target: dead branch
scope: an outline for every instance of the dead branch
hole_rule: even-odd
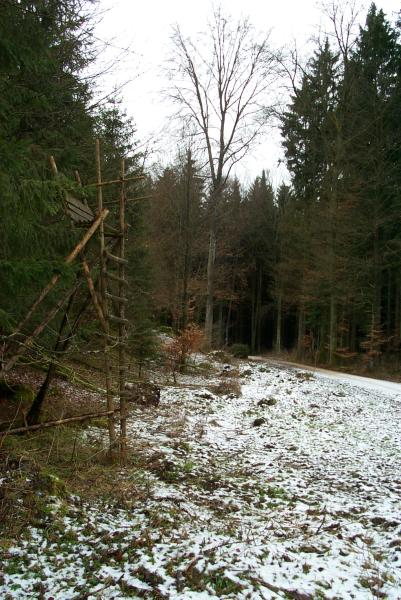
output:
[[[106,416],[119,412],[120,409],[111,410],[94,413],[87,413],[82,415],[61,419],[49,421],[33,425],[30,425],[22,427],[0,431],[0,436],[2,436],[28,432],[28,431],[39,430],[46,428],[62,425],[66,423],[74,422],[83,421]]]

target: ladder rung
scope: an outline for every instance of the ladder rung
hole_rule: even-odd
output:
[[[124,297],[117,296],[108,292],[105,293],[106,297],[116,301],[116,302],[123,303],[127,303],[128,301],[128,299]]]
[[[128,282],[124,279],[122,279],[117,275],[111,272],[106,272],[106,276],[112,280],[127,286],[129,285]]]
[[[107,251],[106,250],[106,255],[108,259],[112,260],[120,264],[128,264],[128,260],[114,255]]]
[[[121,236],[121,232],[117,229],[110,225],[105,223],[104,226],[104,227],[107,231],[112,233],[116,235],[117,236]]]
[[[110,314],[109,317],[110,320],[120,323],[127,324],[130,322],[127,319],[115,316],[115,315]]]

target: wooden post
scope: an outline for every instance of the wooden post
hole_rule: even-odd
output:
[[[36,424],[10,429],[0,430],[0,436],[7,436],[7,435],[23,433],[28,431],[39,430],[46,428],[62,425],[68,423],[88,420],[93,418],[97,418],[105,416],[110,416],[110,411],[101,411],[103,412],[92,413],[88,413],[72,417],[62,419],[54,420]],[[119,409],[114,409],[111,413],[119,412]]]
[[[19,347],[15,353],[3,367],[3,371],[9,371],[15,364],[20,356],[21,356],[31,347],[33,343],[35,338],[40,335],[40,334],[48,324],[55,316],[60,309],[75,291],[75,285],[74,288],[69,290],[66,296],[61,299],[47,314],[40,324],[36,327],[31,335],[27,337],[23,344]]]
[[[109,331],[108,318],[108,311],[106,294],[107,290],[106,275],[105,277],[106,269],[105,242],[104,227],[102,223],[99,228],[100,248],[100,292],[102,300],[101,304],[106,326],[104,338],[104,358],[106,386],[106,394],[107,410],[110,411],[114,410],[113,402],[111,378],[111,372],[109,356],[109,348],[108,335]],[[100,145],[100,140],[96,139],[96,159],[97,191],[98,214],[102,214],[103,208],[102,181],[101,172]],[[112,459],[116,441],[114,418],[114,413],[110,412],[108,418],[109,442],[110,446],[109,451],[110,458]]]
[[[53,156],[50,156],[49,159],[51,167],[52,172],[54,177],[57,177],[58,175],[58,169],[55,160]]]
[[[95,307],[100,321],[105,333],[109,333],[108,329],[108,325],[105,319],[102,307],[97,296],[96,290],[92,278],[90,274],[90,270],[86,259],[82,259],[82,263],[84,275],[87,282],[92,301]]]
[[[29,410],[26,417],[26,423],[29,425],[37,424],[39,421],[43,405],[45,401],[47,393],[56,369],[56,356],[59,357],[60,351],[66,341],[62,339],[66,327],[69,321],[69,317],[79,285],[76,285],[74,290],[70,296],[60,325],[57,338],[45,378],[39,389]]]
[[[126,369],[125,358],[125,348],[126,328],[124,287],[125,273],[125,213],[125,187],[124,183],[125,171],[125,162],[122,158],[120,169],[120,177],[121,181],[120,190],[119,221],[120,236],[119,253],[119,258],[122,259],[118,264],[118,276],[120,281],[118,285],[119,323],[118,327],[119,347],[119,386],[120,408],[120,459],[123,464],[126,460],[127,438],[127,426],[125,384]]]
[[[101,229],[104,220],[109,213],[109,209],[103,209],[99,214],[91,226],[87,231],[79,243],[75,247],[69,255],[65,258],[64,263],[69,264],[73,262],[78,255],[83,249],[96,231],[99,225]],[[42,291],[37,299],[33,304],[24,318],[18,325],[13,334],[13,336],[17,335],[28,321],[36,309],[43,301],[52,289],[57,283],[61,277],[60,273],[54,275]]]

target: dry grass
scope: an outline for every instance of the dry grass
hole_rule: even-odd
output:
[[[128,485],[123,468],[116,462],[111,462],[104,444],[93,439],[87,440],[84,425],[52,428],[21,436],[5,436],[0,439],[0,527],[4,538],[17,537],[28,524],[34,524],[47,511],[48,496],[63,496],[67,493],[79,495],[84,501],[111,497],[118,505],[125,506],[143,492],[132,478]],[[131,472],[135,472],[134,457],[131,452],[127,459]]]

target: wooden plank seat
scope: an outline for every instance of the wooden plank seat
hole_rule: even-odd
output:
[[[91,223],[95,217],[93,212],[90,207],[75,197],[69,192],[65,192],[65,208],[66,212],[70,217],[74,223]]]

